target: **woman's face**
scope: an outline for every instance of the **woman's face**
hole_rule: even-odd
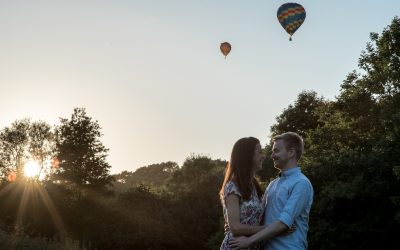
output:
[[[253,164],[254,170],[258,170],[261,169],[263,161],[266,159],[265,155],[262,151],[262,149],[260,143],[258,143],[255,147],[253,158]]]

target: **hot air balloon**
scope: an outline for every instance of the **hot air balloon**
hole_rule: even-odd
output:
[[[227,42],[223,42],[222,44],[221,42],[220,49],[222,53],[225,57],[226,60],[226,56],[230,53],[231,49],[231,45]]]
[[[306,17],[306,12],[304,8],[300,4],[294,3],[287,3],[280,6],[277,12],[277,17],[279,21],[282,26],[290,36],[289,40],[291,41],[292,39],[291,37],[302,24],[304,21]]]

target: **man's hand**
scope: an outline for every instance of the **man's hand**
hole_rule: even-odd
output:
[[[248,237],[242,236],[241,237],[237,237],[232,239],[230,239],[229,244],[229,248],[233,250],[245,248],[248,248],[251,244]]]

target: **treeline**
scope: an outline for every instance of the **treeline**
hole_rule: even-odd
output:
[[[74,241],[72,245],[77,248],[96,249],[180,249],[205,249],[212,237],[220,228],[220,207],[217,194],[222,178],[222,174],[227,162],[220,160],[213,160],[205,156],[193,155],[187,158],[182,167],[172,162],[161,163],[140,168],[133,172],[126,171],[113,176],[109,174],[109,166],[105,161],[107,149],[101,143],[100,125],[87,115],[84,109],[76,108],[70,119],[61,119],[61,125],[53,128],[44,122],[33,122],[28,119],[20,120],[1,130],[0,137],[2,180],[0,194],[1,199],[0,210],[1,236],[0,249],[18,249],[28,245],[30,249],[54,249],[59,249],[62,245],[67,249],[72,246],[64,243]],[[24,164],[32,159],[38,162],[42,172],[47,174],[26,177]],[[9,179],[12,174],[15,178]]]
[[[125,171],[112,177],[109,172],[110,167],[106,160],[107,150],[101,142],[101,127],[87,115],[84,109],[75,109],[70,119],[60,119],[60,126],[52,127],[43,122],[33,122],[27,119],[17,121],[0,131],[0,167],[2,180],[0,190],[0,249],[18,249],[28,245],[32,249],[80,249],[218,249],[223,237],[223,218],[218,194],[227,162],[199,155],[189,156],[181,166],[173,162],[160,163],[140,168],[133,172]],[[359,71],[352,71],[342,83],[340,92],[334,100],[327,100],[312,91],[305,91],[276,118],[276,123],[271,127],[270,136],[289,131],[297,132],[305,138],[306,152],[301,162],[302,170],[310,179],[314,187],[315,195],[310,220],[309,249],[397,249],[400,243],[400,110],[400,19],[395,17],[392,22],[381,34],[371,33],[371,40],[359,58]],[[24,178],[23,167],[28,158],[37,161],[45,174],[28,179]],[[268,157],[258,175],[264,186],[277,174],[271,161]],[[267,144],[264,149],[266,154],[271,155],[271,145]]]

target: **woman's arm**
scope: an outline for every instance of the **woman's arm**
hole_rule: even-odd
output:
[[[247,248],[252,245],[259,242],[273,238],[273,237],[277,236],[288,229],[287,225],[286,225],[280,221],[275,221],[275,222],[269,225],[265,229],[258,232],[249,237],[240,237],[230,240],[229,244],[229,248],[233,250],[241,249],[243,248]]]
[[[225,206],[227,211],[228,221],[229,227],[234,237],[241,236],[245,236],[252,235],[260,231],[265,227],[263,226],[254,226],[243,224],[240,223],[240,205],[239,207],[240,200],[238,196],[234,194],[230,194],[226,197],[225,202]]]

